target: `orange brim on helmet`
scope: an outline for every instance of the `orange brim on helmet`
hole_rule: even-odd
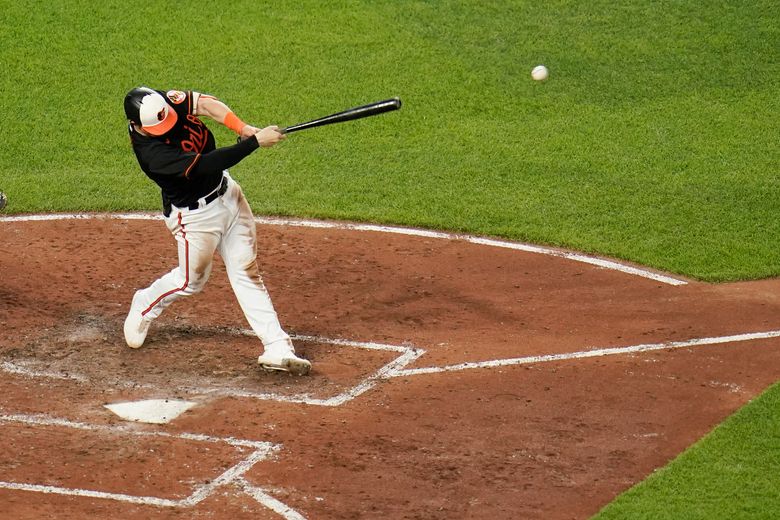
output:
[[[154,114],[154,117],[142,117],[142,129],[149,134],[155,136],[160,136],[170,131],[176,123],[178,118],[176,111],[163,100],[161,101],[165,104]]]

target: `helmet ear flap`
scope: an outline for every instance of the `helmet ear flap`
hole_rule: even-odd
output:
[[[147,87],[137,87],[128,92],[124,100],[124,108],[127,119],[140,126],[141,124],[140,109],[143,98],[148,95],[155,93],[155,91]]]

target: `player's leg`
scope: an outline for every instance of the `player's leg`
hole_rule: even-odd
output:
[[[151,321],[158,317],[168,306],[181,297],[195,294],[201,291],[205,285],[211,272],[214,252],[219,242],[220,234],[214,224],[203,218],[207,215],[191,215],[176,213],[166,220],[166,224],[174,236],[177,242],[179,265],[154,282],[150,286],[135,293],[124,327],[125,338],[128,345],[133,348],[138,348],[143,345]]]
[[[224,261],[230,282],[239,303],[250,325],[264,345],[264,352],[257,360],[264,368],[287,371],[300,375],[310,372],[311,362],[297,356],[289,336],[282,328],[268,292],[261,277],[256,260],[256,229],[253,215],[239,185],[231,180],[231,186],[223,198],[223,202],[232,214],[232,220],[219,246],[219,251]]]

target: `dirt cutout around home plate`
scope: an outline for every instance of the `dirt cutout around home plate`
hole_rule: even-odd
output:
[[[632,266],[545,249],[411,230],[333,223],[258,219],[258,263],[282,323],[314,367],[308,378],[263,372],[254,362],[261,349],[238,307],[219,258],[204,293],[177,302],[152,324],[145,347],[134,351],[125,346],[121,330],[132,294],[175,266],[176,245],[161,221],[149,215],[6,217],[0,220],[0,446],[0,508],[11,518],[271,518],[586,518],[679,453],[780,377],[780,280],[714,285],[669,277]],[[108,403],[177,398],[199,404],[164,426],[125,422],[105,408]]]

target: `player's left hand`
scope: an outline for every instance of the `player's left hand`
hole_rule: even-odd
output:
[[[254,136],[260,129],[248,124],[243,127],[239,136],[241,140]]]

